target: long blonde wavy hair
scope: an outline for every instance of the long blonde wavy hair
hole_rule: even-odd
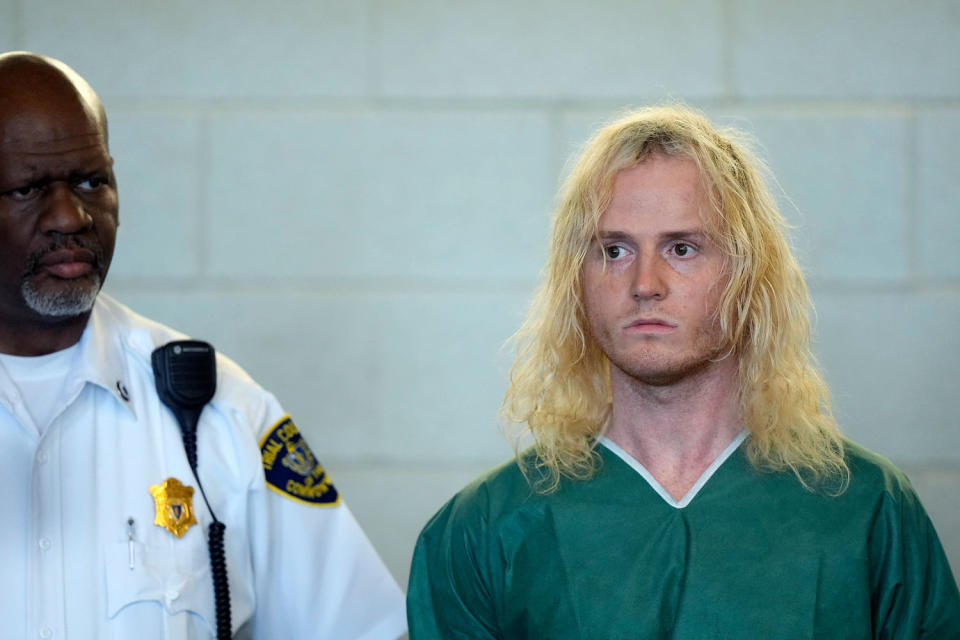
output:
[[[561,478],[588,479],[597,469],[596,441],[611,411],[610,363],[589,335],[581,288],[581,269],[601,216],[608,207],[616,174],[656,152],[695,160],[718,215],[704,223],[725,256],[725,269],[729,277],[716,313],[728,355],[737,359],[742,420],[751,433],[746,446],[750,462],[759,469],[793,472],[807,488],[828,479],[832,494],[844,491],[849,476],[841,436],[831,412],[828,390],[817,370],[810,347],[809,294],[802,273],[785,239],[786,223],[760,176],[763,166],[746,148],[738,131],[715,129],[702,114],[679,104],[640,109],[603,128],[592,138],[561,190],[561,200],[554,216],[545,275],[523,325],[513,338],[518,352],[500,414],[531,433],[535,441],[536,461],[519,457],[525,472],[536,466],[539,491],[556,490]]]

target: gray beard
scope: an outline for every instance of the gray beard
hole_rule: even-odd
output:
[[[92,309],[102,284],[99,274],[93,274],[93,280],[84,286],[80,284],[64,289],[53,291],[48,291],[36,288],[30,279],[25,280],[21,286],[21,292],[28,307],[41,316],[54,317],[68,317],[77,316],[88,312]]]

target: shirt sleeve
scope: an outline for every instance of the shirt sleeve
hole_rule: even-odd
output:
[[[886,496],[877,514],[870,539],[872,593],[874,625],[874,637],[884,639],[923,639],[960,638],[960,594],[944,551],[932,523],[908,481],[903,477],[903,485]]]
[[[484,519],[476,517],[475,506],[465,505],[454,498],[427,525],[419,536],[413,556],[407,600],[407,612],[411,640],[489,640],[501,637],[495,614],[496,593],[490,573],[490,555],[487,550],[492,544],[484,528]]]
[[[288,416],[284,416],[277,405],[261,435],[261,457],[264,469],[262,481],[257,481],[250,491],[248,515],[253,559],[255,606],[252,624],[254,638],[317,638],[333,640],[395,640],[406,631],[403,594],[339,494],[335,486]]]

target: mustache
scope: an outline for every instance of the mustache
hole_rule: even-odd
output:
[[[47,246],[33,252],[27,257],[22,277],[24,279],[28,278],[37,272],[44,257],[52,252],[64,249],[82,249],[91,252],[94,256],[93,269],[103,277],[103,270],[105,263],[105,255],[101,244],[95,239],[90,239],[79,236],[73,236],[52,232],[52,242]]]

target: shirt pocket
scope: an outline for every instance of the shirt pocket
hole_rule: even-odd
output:
[[[133,543],[131,569],[131,547],[128,541],[110,543],[106,551],[107,615],[109,619],[131,615],[133,611],[125,612],[129,608],[138,607],[140,603],[152,603],[151,611],[157,612],[157,603],[167,619],[161,626],[168,628],[172,619],[180,619],[185,626],[207,628],[212,638],[216,621],[212,577],[207,543],[202,536],[194,535],[171,541],[167,544]],[[143,611],[132,617],[143,621]]]

